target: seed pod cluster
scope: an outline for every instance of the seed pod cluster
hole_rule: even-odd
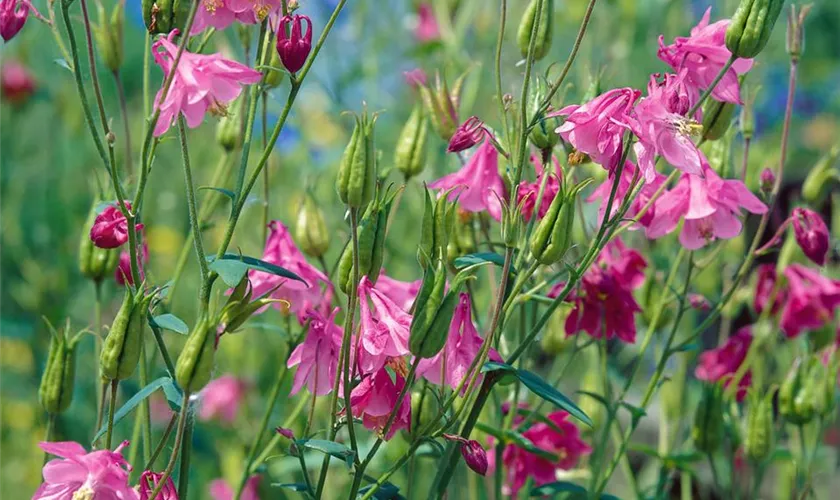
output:
[[[74,390],[75,366],[75,350],[79,337],[68,339],[66,331],[56,331],[50,326],[52,336],[46,365],[39,388],[39,401],[46,412],[53,414],[59,414],[65,411],[71,404]]]
[[[184,28],[189,15],[191,4],[191,0],[142,0],[142,9],[144,22],[147,29],[151,34],[168,34],[174,29],[178,29],[183,33]]]
[[[425,167],[426,159],[426,148],[428,132],[428,120],[422,103],[417,103],[414,107],[400,134],[395,148],[394,165],[403,175],[406,181],[421,173]]]
[[[722,102],[712,99],[708,99],[703,107],[702,138],[707,141],[714,141],[720,139],[729,129],[737,107],[735,104]]]
[[[124,55],[123,46],[123,13],[124,9],[123,2],[116,2],[110,17],[106,13],[104,6],[98,4],[98,9],[100,21],[98,26],[94,27],[93,31],[97,42],[96,46],[103,61],[108,69],[113,72],[118,71],[122,63]]]
[[[295,240],[298,244],[303,252],[310,256],[317,258],[321,257],[325,254],[329,247],[330,241],[330,234],[327,227],[322,210],[318,206],[315,199],[311,194],[307,193],[298,211],[295,229]]]
[[[458,294],[451,290],[446,293],[446,269],[442,260],[438,259],[435,266],[427,265],[423,280],[415,301],[414,312],[410,329],[409,350],[412,354],[421,358],[430,358],[436,355],[443,347],[446,341],[452,316],[459,299]]]
[[[367,276],[370,281],[375,284],[381,270],[384,254],[384,248],[388,219],[394,195],[386,191],[382,197],[369,204],[358,225],[357,234],[359,253],[358,261],[359,265],[358,277]],[[354,257],[352,244],[347,244],[340,258],[338,269],[338,283],[341,290],[347,293],[352,289]]]
[[[458,112],[461,91],[466,76],[465,72],[456,81],[451,91],[445,78],[441,78],[439,73],[436,77],[435,88],[433,89],[425,85],[419,87],[420,96],[433,129],[444,141],[449,141],[459,125]]]
[[[837,368],[837,362],[834,356],[831,357],[827,367],[816,355],[806,360],[797,360],[780,387],[778,399],[780,413],[787,421],[796,425],[805,425],[819,415],[828,415],[834,408],[834,392],[836,384]]]
[[[104,341],[100,357],[101,376],[109,380],[123,380],[130,377],[134,373],[139,361],[142,342],[146,324],[146,314],[153,295],[145,295],[141,289],[135,296],[128,288],[121,306]]]
[[[111,275],[116,268],[119,262],[119,249],[104,249],[95,246],[90,238],[90,229],[94,222],[96,215],[95,207],[100,202],[97,199],[92,206],[80,238],[79,257],[79,268],[82,275],[91,280],[98,282]]]
[[[456,210],[456,205],[447,201],[450,191],[442,193],[436,201],[432,200],[430,193],[426,189],[424,201],[424,213],[421,225],[421,237],[417,253],[417,258],[421,265],[425,267],[438,259],[442,259],[446,254],[450,236],[454,230]]]
[[[746,422],[746,435],[744,443],[745,452],[748,458],[755,463],[761,463],[769,457],[774,448],[773,413],[772,401],[773,391],[762,397],[756,392],[751,392]]]
[[[533,55],[535,60],[539,60],[547,55],[551,47],[554,4],[553,0],[531,0],[524,13],[519,27],[517,40],[522,56],[527,57],[532,36],[532,33],[535,38]],[[534,26],[536,21],[539,15],[539,22],[536,33],[533,33]],[[540,1],[542,5],[540,9]]]
[[[776,22],[781,12],[784,0],[741,0],[741,1],[727,28],[725,36],[725,45],[732,54],[740,58],[753,58],[761,52],[765,46]]]
[[[692,431],[692,438],[696,449],[705,453],[711,453],[720,447],[724,436],[724,419],[723,394],[722,387],[718,384],[704,384],[702,397],[696,409]]]
[[[564,193],[558,193],[552,201],[546,214],[537,226],[530,240],[530,248],[532,254],[539,263],[546,265],[551,265],[559,261],[571,245],[575,213],[575,199],[586,183],[580,183]]]
[[[364,208],[373,197],[376,183],[376,158],[374,138],[374,127],[377,115],[369,116],[365,110],[361,115],[355,115],[355,126],[348,144],[344,152],[340,162],[336,186],[341,201],[351,208],[359,209]]]
[[[197,323],[189,335],[183,349],[176,362],[175,373],[176,382],[186,392],[195,393],[201,390],[210,380],[214,366],[216,331],[216,326],[209,321],[204,315]]]

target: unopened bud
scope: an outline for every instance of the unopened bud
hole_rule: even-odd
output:
[[[818,161],[811,169],[802,185],[801,191],[804,199],[809,203],[815,206],[819,205],[823,200],[827,193],[832,192],[840,182],[840,171],[836,166],[840,157],[840,144],[833,147],[830,151],[821,157]]]
[[[394,164],[407,180],[421,173],[425,167],[426,161],[426,146],[428,134],[428,122],[423,105],[419,102],[414,108],[400,133],[395,149]]]
[[[51,338],[49,352],[45,369],[41,379],[39,390],[39,399],[44,410],[51,414],[59,414],[65,411],[71,404],[74,390],[75,368],[75,349],[80,337],[68,338],[69,331],[56,331],[52,325],[48,325],[51,332]]]
[[[808,209],[798,207],[793,210],[791,217],[795,237],[797,242],[805,255],[815,263],[821,266],[825,265],[827,255],[829,247],[829,235],[828,228],[820,215],[813,211]]]
[[[534,47],[533,52],[534,60],[539,60],[546,56],[550,49],[552,40],[553,28],[552,30],[554,8],[554,4],[553,0],[531,0],[526,9],[519,27],[517,40],[522,56],[527,57],[533,36]],[[534,26],[537,22],[536,31],[534,33]]]
[[[477,440],[468,440],[460,436],[448,434],[444,434],[443,437],[448,440],[458,442],[461,454],[469,468],[480,475],[485,476],[489,465],[486,452]]]
[[[747,95],[744,99],[744,103],[741,108],[739,120],[740,132],[745,141],[751,139],[755,130],[755,121],[754,106],[758,88],[751,92],[750,93],[751,88],[743,87],[743,93]]]
[[[312,45],[312,33],[313,29],[311,21],[308,16],[298,15],[286,15],[280,20],[277,33],[277,39],[276,48],[282,63],[287,70],[291,73],[295,73],[303,67],[309,55]],[[303,20],[307,23],[305,35],[303,32]]]
[[[329,248],[330,238],[330,234],[326,224],[322,210],[318,206],[311,194],[307,194],[299,209],[296,224],[296,228],[295,239],[303,252],[312,257],[319,258],[323,256]]]
[[[458,127],[450,140],[447,149],[447,153],[460,152],[475,146],[482,138],[486,132],[482,121],[474,115],[458,126]]]
[[[366,110],[360,115],[355,115],[355,126],[349,142],[344,152],[340,162],[336,185],[340,199],[349,207],[357,209],[365,207],[374,195],[376,179],[376,155],[374,141],[374,126],[377,118],[375,114],[371,117]]]
[[[196,393],[202,389],[211,379],[216,347],[216,328],[205,317],[201,317],[190,333],[176,364],[175,373],[176,382],[185,392]]]
[[[776,178],[775,174],[772,169],[768,168],[763,169],[760,175],[760,189],[763,194],[768,195],[773,191],[776,182]]]
[[[754,58],[765,47],[776,21],[780,13],[785,0],[741,0],[739,5],[725,33],[725,46],[735,56],[742,58]]]

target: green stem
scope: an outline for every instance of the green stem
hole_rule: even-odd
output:
[[[187,499],[190,473],[190,466],[195,419],[194,415],[188,415],[184,434],[181,445],[181,458],[179,471],[178,494],[179,498]]]
[[[276,432],[270,441],[252,464],[248,475],[253,474],[256,468],[267,460],[273,450],[280,442],[283,436]],[[304,409],[306,402],[306,398],[301,398],[300,402],[286,418],[280,427],[288,428],[292,425]],[[304,436],[309,435],[305,433]]]
[[[208,263],[205,253],[200,229],[195,196],[195,189],[193,183],[189,154],[186,135],[186,125],[183,115],[179,115],[178,121],[178,125],[184,170],[190,225],[192,232],[202,280],[206,280],[209,273]],[[202,295],[202,304],[206,304],[210,297]]]
[[[106,436],[106,450],[112,450],[112,440],[114,421],[114,415],[116,408],[119,380],[113,379],[110,384],[110,398],[107,427]]]
[[[53,436],[57,415],[53,413],[48,413],[45,431],[44,438],[44,442],[52,442]],[[49,453],[44,452],[44,456],[43,463],[46,464],[49,457]]]
[[[102,333],[102,282],[98,280],[93,283],[95,292],[94,313],[95,343],[95,360],[99,360],[103,342]],[[102,414],[104,407],[103,399],[95,396],[97,408],[97,423],[94,432],[98,432],[102,422]],[[100,380],[99,363],[93,363],[94,375],[93,380],[96,381]]]
[[[189,406],[189,391],[184,391],[181,408],[179,414],[178,428],[176,434],[172,452],[166,467],[159,479],[157,485],[149,496],[149,500],[155,500],[166,483],[171,474],[174,469],[181,446],[182,441],[185,433],[186,423],[188,418]]]
[[[178,414],[173,414],[156,447],[147,461],[143,470],[153,470],[155,461],[164,448],[171,433],[178,421]]]
[[[505,28],[506,26],[507,0],[501,0],[500,7],[500,20],[497,41],[495,59],[496,97],[498,102],[500,116],[503,122],[503,128],[505,136],[509,138],[509,127],[507,117],[507,111],[504,102],[504,94],[502,84],[502,72],[501,68],[502,50],[503,45]]]
[[[139,410],[140,425],[142,432],[142,438],[143,458],[144,462],[148,462],[152,450],[151,437],[151,423],[149,402],[148,398],[141,399]],[[146,339],[143,338],[140,345],[141,349],[141,353],[139,365],[139,383],[141,388],[148,386],[148,371],[147,360]]]
[[[692,117],[700,108],[706,99],[711,95],[715,88],[732,66],[738,57],[733,53],[708,87],[688,112],[685,116]]]
[[[118,70],[112,73],[118,93],[118,97],[124,128],[125,139],[124,137],[125,157],[126,175],[130,178],[133,174],[133,168],[129,119],[125,89]]]

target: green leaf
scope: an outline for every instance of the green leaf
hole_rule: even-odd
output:
[[[157,390],[172,382],[169,377],[162,377],[153,381],[143,388],[132,397],[121,407],[114,413],[113,424],[115,425],[130,413],[139,403],[147,398]],[[92,440],[92,444],[97,442],[96,441],[107,432],[107,421],[98,431]]]
[[[555,431],[561,434],[565,432],[554,422],[545,416],[540,413],[535,412],[532,418],[546,425]],[[516,411],[517,414],[527,418],[531,415],[532,410],[528,408],[517,408]]]
[[[488,361],[481,367],[481,373],[496,371],[516,372],[515,368],[507,364],[499,362],[492,361]]]
[[[214,261],[209,265],[210,269],[216,271],[229,286],[234,287],[239,283],[249,269],[255,270],[298,281],[303,283],[309,285],[306,281],[296,274],[284,268],[256,258],[247,256],[229,253],[224,255],[219,259]]]
[[[73,69],[69,64],[64,58],[56,58],[58,59],[54,59],[54,63],[64,68],[72,73]]]
[[[349,469],[352,465],[355,457],[355,452],[343,445],[332,441],[312,439],[301,439],[296,441],[296,444],[300,447],[307,448],[325,453],[344,461]]]
[[[587,494],[586,488],[570,482],[564,481],[557,481],[555,482],[549,483],[532,489],[529,495],[531,497],[536,497],[553,496],[562,493]]]
[[[580,390],[577,393],[591,398],[598,402],[602,405],[609,411],[611,410],[610,403],[601,395],[590,391]]]
[[[454,264],[457,269],[459,269],[473,265],[485,263],[491,263],[502,268],[504,264],[504,257],[501,255],[494,252],[479,252],[459,257],[455,259]],[[515,268],[511,265],[510,270],[511,274],[516,274]]]
[[[517,370],[520,381],[530,390],[543,399],[552,403],[566,411],[572,416],[591,427],[593,427],[593,422],[584,412],[567,397],[555,388],[550,385],[535,373],[522,369]]]
[[[304,492],[309,490],[306,484],[300,483],[272,483],[271,486],[274,487],[289,489],[296,492]]]
[[[177,333],[185,335],[189,333],[188,325],[182,320],[173,314],[168,313],[153,317],[150,320],[155,323],[158,327],[176,332]]]
[[[215,271],[229,287],[233,287],[237,286],[248,272],[248,266],[241,262],[226,260],[215,260],[209,266],[210,270]]]
[[[180,412],[183,401],[183,392],[178,388],[176,383],[171,378],[167,378],[166,382],[162,387],[167,400],[171,409],[175,412]]]
[[[232,201],[234,201],[237,195],[232,191],[228,189],[216,187],[208,186],[203,186],[198,188],[200,190],[210,190],[215,191],[224,195]]]

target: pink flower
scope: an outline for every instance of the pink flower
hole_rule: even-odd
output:
[[[739,180],[725,180],[720,178],[708,164],[704,164],[705,178],[684,174],[674,189],[663,194],[656,202],[656,214],[647,229],[646,234],[651,239],[659,238],[673,231],[682,217],[685,221],[679,239],[682,246],[693,251],[718,238],[725,239],[735,238],[741,231],[742,226],[739,216],[741,207],[754,214],[761,214],[767,211],[767,207]]]
[[[724,386],[728,386],[731,382],[733,377],[740,367],[746,356],[752,341],[751,327],[747,326],[740,329],[733,335],[729,337],[723,346],[705,352],[700,355],[698,365],[695,370],[695,376],[700,380],[711,382],[724,381]],[[743,400],[751,383],[751,375],[749,371],[740,380],[737,392],[737,401]]]
[[[425,86],[427,82],[427,75],[421,68],[416,68],[409,71],[402,72],[407,84],[415,89],[422,86]]]
[[[138,493],[128,485],[130,466],[121,453],[122,449],[128,446],[128,441],[124,441],[113,452],[109,450],[99,450],[88,453],[80,444],[73,442],[40,442],[39,447],[47,453],[60,457],[49,461],[43,468],[44,481],[33,496],[33,500],[69,500],[79,498],[103,498],[119,500],[138,499]]]
[[[696,27],[692,28],[689,37],[677,37],[671,45],[664,45],[664,37],[660,34],[658,57],[677,71],[685,69],[687,73],[688,83],[697,89],[707,89],[731,57],[731,52],[725,47],[725,32],[731,20],[725,19],[709,25],[711,6]],[[711,93],[712,97],[719,101],[741,104],[738,76],[747,72],[752,66],[752,59],[737,59]]]
[[[648,95],[639,102],[635,109],[635,119],[631,121],[632,130],[640,139],[634,146],[639,166],[647,182],[653,182],[656,176],[655,163],[657,154],[661,156],[673,166],[687,173],[698,175],[702,175],[706,160],[691,138],[701,127],[695,119],[698,115],[691,117],[685,116],[699,97],[696,90],[685,85],[685,72],[679,75],[671,74],[664,75],[660,81],[660,75],[651,75],[647,90]]]
[[[791,264],[783,272],[788,281],[787,300],[781,313],[780,327],[789,338],[798,336],[803,330],[816,329],[832,321],[836,310],[840,305],[840,280],[834,280],[799,264]]]
[[[201,392],[198,414],[198,419],[206,421],[218,418],[226,423],[231,424],[236,420],[239,408],[245,394],[246,384],[232,375],[224,375],[209,382]]]
[[[129,251],[123,250],[120,254],[117,269],[116,267],[114,277],[117,284],[122,285],[134,286],[133,276],[131,270],[131,256]],[[149,262],[149,252],[147,243],[143,240],[140,245],[140,256],[138,264],[139,268],[138,270],[141,281],[145,279],[144,266]]]
[[[829,248],[829,234],[827,226],[819,214],[811,210],[799,207],[793,209],[790,219],[794,229],[794,234],[797,242],[807,257],[820,266],[824,266]]]
[[[280,20],[277,35],[276,49],[285,68],[291,73],[295,73],[303,67],[307,59],[311,49],[312,43],[312,24],[309,17],[300,15],[287,15]],[[305,35],[302,32],[302,21],[306,21],[307,26]],[[289,25],[291,25],[290,34],[288,33]]]
[[[421,3],[417,8],[417,23],[414,32],[416,39],[420,42],[429,42],[437,40],[441,37],[437,21],[434,14],[432,7],[429,3]]]
[[[567,106],[548,116],[566,116],[565,122],[555,130],[565,140],[570,143],[579,151],[587,154],[597,163],[611,171],[616,167],[623,153],[622,140],[634,104],[642,92],[629,88],[609,90],[585,104]]]
[[[459,449],[468,467],[480,475],[485,476],[488,470],[489,464],[487,453],[478,441],[472,440],[468,440],[457,435],[443,434],[444,439],[457,442],[459,445]]]
[[[762,264],[757,267],[756,272],[757,277],[756,282],[756,287],[753,306],[757,314],[761,314],[767,305],[776,286],[777,277],[776,264]],[[771,314],[775,314],[778,310],[782,303],[787,302],[787,293],[785,289],[781,287],[776,291],[775,298],[772,305]]]
[[[402,308],[373,286],[369,279],[365,275],[361,280],[358,287],[361,320],[358,359],[359,368],[363,374],[370,374],[381,370],[389,358],[403,356],[409,354],[408,343],[412,316],[406,312]],[[373,303],[374,309],[372,312],[369,301]]]
[[[453,314],[446,343],[444,349],[432,358],[420,360],[417,369],[418,376],[423,376],[431,383],[441,385],[443,376],[443,382],[456,390],[467,375],[467,371],[477,355],[483,342],[472,321],[472,311],[470,298],[467,293],[461,293],[459,303]],[[501,361],[500,355],[491,347],[490,360]],[[463,395],[467,388],[465,383],[461,391]]]
[[[117,248],[125,243],[129,239],[127,221],[116,202],[115,204],[109,205],[96,216],[90,230],[90,238],[94,245],[100,248],[107,249]],[[131,203],[126,201],[125,204],[127,210],[131,211]],[[136,224],[136,230],[139,231],[144,226],[141,224]]]
[[[472,116],[458,126],[449,143],[446,151],[450,153],[464,151],[474,146],[488,133],[482,121],[475,116]]]
[[[295,244],[287,227],[277,219],[269,224],[270,233],[266,242],[262,260],[282,267],[296,274],[303,279],[305,283],[258,271],[251,271],[249,275],[253,289],[253,296],[261,296],[276,288],[271,294],[272,298],[286,301],[290,304],[276,303],[274,307],[295,314],[302,325],[309,309],[328,311],[332,299],[333,287],[326,275],[308,263],[305,257]]]
[[[4,99],[15,105],[23,104],[35,92],[35,81],[28,68],[16,60],[6,60],[0,68],[0,90]]]
[[[362,380],[352,391],[350,401],[354,418],[361,416],[365,428],[381,434],[392,412],[397,404],[399,393],[405,385],[405,379],[398,372],[393,380],[387,370],[383,367],[374,373],[366,376]],[[411,419],[411,412],[410,393],[406,391],[391,427],[384,438],[389,441],[398,429],[410,429]]]
[[[307,335],[303,342],[294,349],[287,362],[287,367],[299,366],[294,377],[294,382],[290,395],[297,394],[304,384],[314,396],[322,396],[331,392],[339,362],[339,358],[342,341],[343,330],[335,323],[334,319],[339,309],[335,308],[328,318],[315,310],[308,313],[309,325]]]
[[[647,204],[665,181],[666,176],[656,172],[653,181],[646,182],[643,177],[639,180],[645,184],[630,205],[624,217],[635,217]],[[617,212],[624,199],[628,194],[633,181],[637,174],[637,167],[631,162],[626,160],[610,212],[610,217],[614,216]],[[601,200],[598,215],[599,222],[603,220],[616,173],[612,171],[604,182],[596,188],[585,201],[589,202]],[[655,203],[644,214],[639,220],[639,225],[646,227],[650,224],[655,214]]]
[[[561,168],[556,157],[551,157],[554,164],[554,173],[550,174],[546,173],[537,155],[531,154],[531,161],[534,166],[537,177],[536,182],[521,181],[517,193],[517,204],[522,204],[522,214],[526,221],[529,221],[532,217],[539,193],[540,186],[545,175],[549,175],[544,191],[538,214],[538,219],[544,217],[548,210],[550,205],[560,190],[560,180],[557,174],[561,174]]]
[[[280,0],[199,0],[201,3],[198,8],[193,26],[191,30],[192,35],[202,32],[209,26],[222,31],[236,21],[245,24],[255,24],[265,19],[268,15],[279,13],[281,4]]]
[[[567,300],[573,302],[574,306],[565,323],[565,330],[568,337],[583,329],[594,338],[610,338],[617,337],[626,343],[634,343],[636,334],[635,316],[641,309],[631,293],[644,282],[644,270],[647,264],[644,258],[635,250],[627,249],[620,240],[614,240],[604,248],[594,264],[583,276],[579,290],[570,294]],[[557,286],[551,293],[556,295]]]
[[[376,286],[379,291],[396,304],[403,310],[407,312],[409,311],[414,301],[422,283],[422,279],[409,282],[400,281],[392,278],[386,275],[383,270],[378,278]]]
[[[538,448],[555,457],[554,461],[545,456],[532,453],[513,444],[507,445],[501,457],[505,467],[506,478],[503,493],[515,497],[531,476],[536,487],[555,481],[557,469],[566,470],[574,468],[581,456],[591,454],[591,449],[580,437],[580,431],[573,423],[568,421],[568,413],[564,411],[557,411],[546,416],[554,425],[541,422],[535,424],[521,434]],[[554,429],[559,428],[561,433]]]
[[[29,0],[0,0],[0,36],[7,42],[13,38],[23,27],[28,17],[30,8],[37,17],[43,19]]]
[[[208,111],[219,114],[224,114],[226,105],[238,97],[242,90],[242,85],[258,83],[262,77],[259,72],[237,62],[225,59],[220,54],[204,55],[184,51],[177,68],[173,81],[165,99],[161,102],[163,88],[160,89],[155,98],[155,106],[160,109],[160,116],[154,131],[155,137],[164,134],[175,121],[180,112],[184,116],[189,127],[194,128],[200,125]],[[158,39],[153,45],[152,52],[156,63],[167,76],[172,68],[178,47],[172,41],[178,30],[173,30],[168,37]]]
[[[149,500],[152,493],[159,483],[163,475],[162,473],[157,473],[147,470],[142,473],[138,485],[139,500]],[[179,500],[178,494],[171,476],[166,479],[166,483],[155,498],[162,500]]]
[[[214,479],[209,485],[209,493],[212,500],[234,500],[234,490],[224,479]],[[239,500],[259,500],[259,487],[261,480],[261,475],[252,475],[247,481]]]
[[[436,180],[427,186],[431,189],[437,189],[443,192],[452,189],[448,197],[449,201],[458,201],[462,209],[468,212],[481,212],[486,210],[495,220],[501,220],[501,200],[507,197],[506,190],[498,169],[498,153],[490,140],[485,140],[460,170]]]

